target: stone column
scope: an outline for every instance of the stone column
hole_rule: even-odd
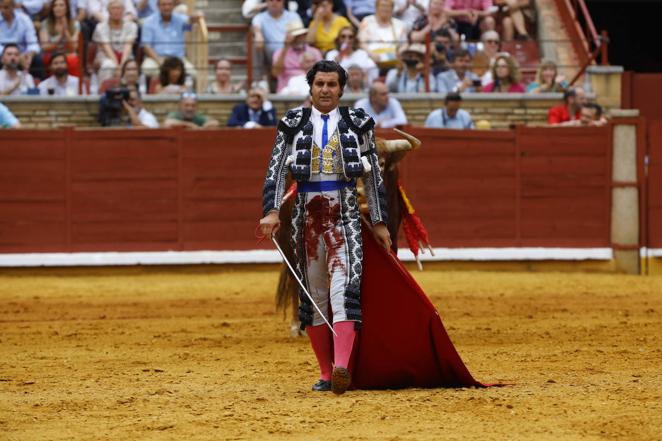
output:
[[[585,78],[585,84],[587,91],[594,93],[598,101],[601,105],[610,109],[620,109],[622,104],[621,101],[622,77],[624,70],[622,66],[606,66],[594,65],[587,68]]]
[[[637,178],[637,125],[625,120],[619,124],[619,118],[636,118],[640,115],[638,110],[612,110],[611,115],[613,119],[612,173],[611,241],[614,246],[614,258],[617,269],[630,274],[640,274],[640,261],[639,238],[640,232],[639,209],[639,194]]]

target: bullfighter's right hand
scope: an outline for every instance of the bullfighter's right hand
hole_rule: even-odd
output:
[[[280,226],[279,211],[271,211],[259,221],[259,223],[262,234],[269,237],[277,232]]]

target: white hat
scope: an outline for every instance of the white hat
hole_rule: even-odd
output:
[[[300,21],[297,20],[289,22],[286,26],[286,29],[287,33],[293,37],[295,37],[306,34],[308,33],[308,29],[306,29]]]

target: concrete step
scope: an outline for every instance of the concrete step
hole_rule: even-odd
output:
[[[209,34],[209,59],[227,57],[234,58],[241,57],[246,58],[246,39],[248,28],[242,25],[235,25],[215,23],[208,23]]]

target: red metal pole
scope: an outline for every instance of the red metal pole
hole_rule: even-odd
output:
[[[246,74],[247,82],[247,92],[252,87],[253,77],[253,35],[251,27],[247,32],[247,44],[246,48],[247,54],[247,60],[246,64],[247,68],[247,76]]]
[[[602,30],[604,31],[601,31],[601,40],[600,44],[601,52],[601,64],[603,65],[607,65],[609,64],[608,57],[608,47],[609,41],[608,34],[606,30]]]

